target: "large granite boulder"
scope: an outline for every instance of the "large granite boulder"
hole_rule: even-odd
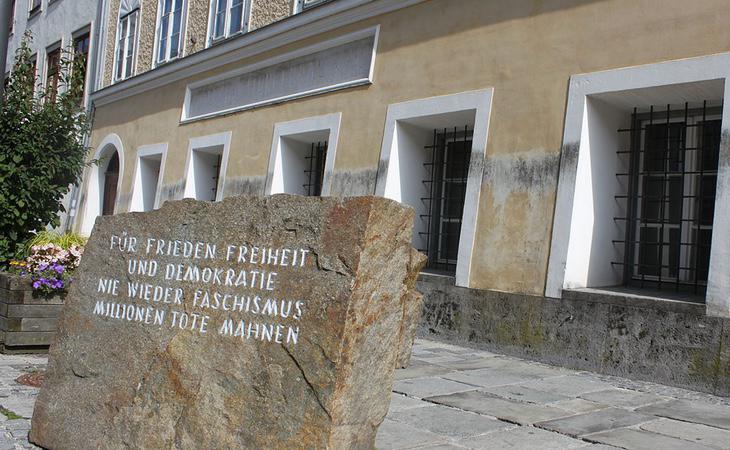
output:
[[[60,330],[51,350],[47,375],[35,407],[30,438],[36,444],[52,449],[148,448],[213,449],[372,448],[376,432],[388,409],[395,366],[406,362],[420,310],[420,297],[414,290],[415,277],[426,259],[411,247],[413,211],[397,202],[375,197],[336,199],[278,195],[264,198],[236,197],[215,204],[190,200],[166,203],[159,211],[98,217],[61,317]]]

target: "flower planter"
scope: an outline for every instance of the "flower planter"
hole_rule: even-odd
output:
[[[0,353],[46,353],[54,337],[57,327],[58,318],[63,306],[65,294],[49,296],[47,297],[34,292],[28,279],[10,273],[0,272]]]

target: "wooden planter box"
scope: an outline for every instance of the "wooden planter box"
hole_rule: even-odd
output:
[[[65,294],[48,297],[34,293],[29,279],[0,271],[0,353],[41,353],[46,352],[54,337],[57,327],[58,320],[64,301]]]

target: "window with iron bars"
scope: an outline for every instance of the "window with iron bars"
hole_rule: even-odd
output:
[[[681,107],[651,107],[645,111],[634,110],[630,128],[618,130],[630,136],[630,149],[618,151],[619,157],[628,158],[628,172],[618,173],[618,177],[627,180],[627,195],[617,195],[617,200],[625,199],[627,216],[615,219],[626,224],[626,240],[614,241],[615,245],[624,245],[624,261],[612,263],[623,266],[625,284],[631,286],[704,295],[708,278],[721,129],[722,106],[712,106],[708,101],[694,106],[687,103]]]
[[[217,197],[220,174],[222,162],[222,154],[216,154],[216,162],[213,168],[215,175],[212,177],[213,183],[212,191],[210,201],[215,201]]]
[[[451,275],[455,274],[464,205],[473,131],[467,126],[450,129],[434,130],[432,143],[424,147],[428,155],[424,165],[427,175],[423,182],[430,196],[421,198],[428,212],[419,216],[420,220],[428,222],[424,230],[418,233],[423,237],[426,247],[418,250],[428,255],[427,270]]]
[[[324,175],[327,147],[327,141],[311,143],[309,155],[305,157],[306,165],[305,173],[307,182],[303,186],[304,192],[306,196],[320,196],[322,191],[322,184]]]

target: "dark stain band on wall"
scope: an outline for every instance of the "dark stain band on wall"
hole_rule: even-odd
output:
[[[526,358],[560,366],[671,385],[726,396],[730,395],[730,353],[720,350],[730,344],[730,320],[704,315],[704,306],[673,302],[648,304],[640,299],[566,290],[563,299],[551,299],[543,297],[455,287],[452,279],[421,274],[417,287],[424,295],[424,310],[419,331],[421,336]]]

